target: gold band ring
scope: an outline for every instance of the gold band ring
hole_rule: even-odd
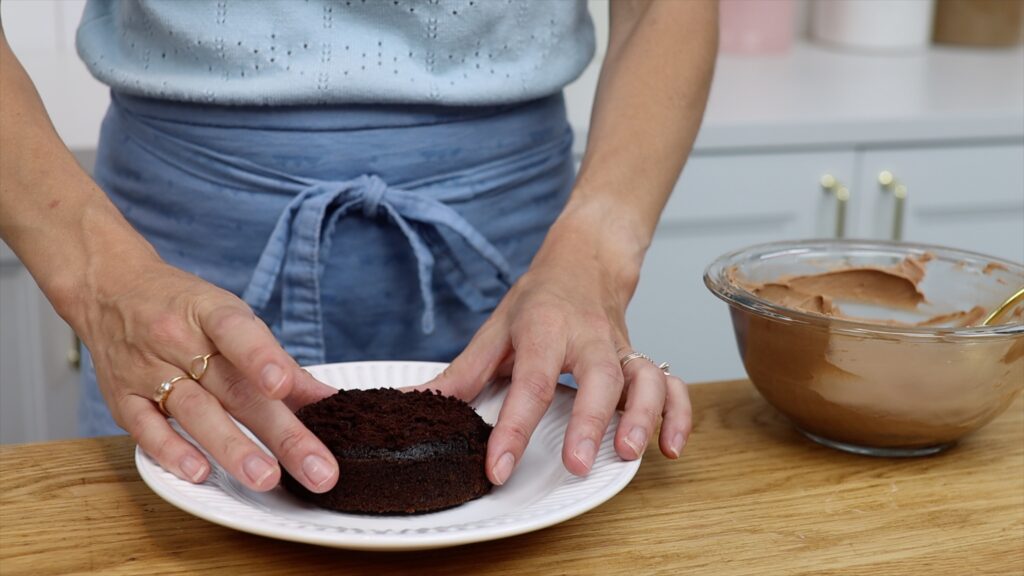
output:
[[[220,353],[215,351],[210,353],[193,357],[190,361],[188,373],[191,378],[196,381],[199,382],[209,367],[209,359],[219,354]]]
[[[162,413],[167,417],[171,416],[166,408],[166,402],[174,388],[174,384],[189,377],[185,375],[179,375],[165,381],[158,385],[154,391],[152,398]]]
[[[645,359],[653,364],[656,364],[651,357],[639,351],[634,351],[620,358],[620,365],[622,369],[625,369],[626,365],[639,358]],[[670,374],[670,365],[667,361],[656,365],[666,376]]]

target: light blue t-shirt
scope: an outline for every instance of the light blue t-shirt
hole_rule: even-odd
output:
[[[581,73],[594,53],[594,30],[584,0],[89,0],[78,30],[77,50],[94,77],[116,90],[130,94],[174,100],[230,104],[281,105],[331,103],[385,103],[467,105],[503,104],[529,100],[557,92]]]

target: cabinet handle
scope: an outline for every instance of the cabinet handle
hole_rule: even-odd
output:
[[[891,235],[891,239],[897,241],[901,241],[903,236],[903,226],[905,206],[908,192],[907,186],[898,180],[890,170],[882,170],[878,176],[878,182],[883,192],[888,192],[892,193],[894,200],[894,204],[893,221]]]
[[[836,203],[835,237],[840,238],[845,237],[845,232],[847,205],[850,197],[849,189],[831,174],[826,174],[821,177],[819,182],[822,189],[827,193],[835,197]]]

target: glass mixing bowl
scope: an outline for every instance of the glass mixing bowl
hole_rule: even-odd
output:
[[[1024,327],[1020,311],[1000,326],[928,327],[880,324],[888,320],[911,324],[933,316],[981,306],[991,310],[1024,285],[1024,265],[969,252],[936,246],[875,241],[809,240],[758,245],[723,255],[708,267],[703,280],[710,290],[729,305],[737,345],[748,376],[764,398],[809,438],[824,445],[854,453],[881,456],[919,456],[941,451],[1002,413],[1024,386]],[[847,267],[896,265],[909,256],[928,259],[919,288],[926,300],[916,311],[838,302],[845,312],[871,321],[826,316],[784,307],[759,297],[736,279],[760,283],[796,275],[813,274]]]

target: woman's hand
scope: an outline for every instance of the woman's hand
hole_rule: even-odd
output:
[[[254,432],[296,478],[312,491],[323,492],[335,485],[339,470],[333,456],[297,419],[290,410],[334,392],[305,372],[282,350],[265,325],[236,296],[163,263],[150,245],[128,224],[107,197],[81,169],[54,132],[35,89],[9,47],[0,27],[0,117],[4,129],[0,133],[0,234],[23,261],[60,315],[73,326],[92,354],[99,385],[114,418],[163,468],[188,481],[202,482],[211,468],[202,453],[174,431],[151,398],[159,383],[187,373],[195,356],[216,352],[200,382],[177,380],[164,405],[185,430],[236,478],[252,490],[268,490],[277,484],[281,473],[277,462],[247,438],[228,416],[233,416]]]
[[[665,376],[651,362],[636,360],[621,368],[618,359],[632,351],[624,321],[625,308],[634,291],[644,253],[697,134],[709,90],[717,46],[717,3],[713,0],[685,2],[610,2],[609,40],[594,103],[586,149],[567,208],[555,223],[527,273],[514,285],[494,313],[445,373],[425,386],[470,399],[493,377],[511,373],[511,386],[489,443],[486,465],[489,478],[498,485],[505,482],[522,456],[530,436],[550,403],[559,372],[571,370],[579,386],[561,457],[571,473],[588,473],[613,411],[621,398],[625,409],[615,439],[616,451],[625,459],[637,458],[643,452],[661,417],[660,448],[665,455],[677,458],[691,427],[691,410],[685,385],[678,378]],[[665,55],[673,55],[673,66],[665,66]]]
[[[679,378],[665,375],[655,364],[639,358],[622,368],[618,359],[632,350],[625,325],[624,311],[636,285],[636,272],[623,272],[623,268],[638,270],[640,258],[608,243],[608,227],[596,224],[604,220],[572,215],[558,220],[527,272],[516,283],[464,351],[443,374],[422,387],[472,400],[493,377],[511,375],[511,383],[488,446],[486,468],[490,481],[500,485],[506,481],[522,457],[532,433],[553,399],[559,374],[571,371],[579,387],[564,441],[562,459],[567,469],[578,476],[589,473],[614,410],[621,405],[624,410],[615,438],[615,449],[624,460],[639,459],[663,418],[659,440],[661,451],[670,458],[678,458],[691,428],[691,410],[686,386]]]
[[[324,492],[335,485],[339,467],[328,449],[294,417],[293,409],[335,392],[298,367],[294,360],[280,347],[265,324],[237,297],[200,279],[168,265],[154,256],[137,265],[100,261],[76,300],[75,327],[92,354],[99,385],[117,424],[129,432],[145,452],[157,460],[164,469],[190,482],[203,482],[211,467],[200,451],[175,431],[151,398],[155,388],[163,381],[189,372],[193,357],[216,351],[200,381],[180,379],[166,399],[165,408],[194,439],[231,474],[249,489],[263,491],[276,487],[281,473],[277,462],[244,435],[230,418],[234,417],[255,433],[297,480],[313,492]]]

